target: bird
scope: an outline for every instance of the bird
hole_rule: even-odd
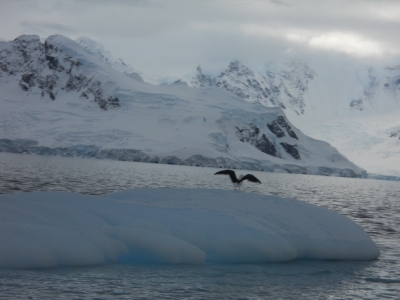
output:
[[[261,181],[251,174],[241,175],[239,176],[239,180],[236,176],[236,175],[235,171],[231,170],[224,170],[217,172],[213,175],[229,175],[229,176],[231,180],[234,185],[235,189],[238,187],[240,191],[240,188],[244,180],[248,180],[248,181],[257,183],[261,184]]]

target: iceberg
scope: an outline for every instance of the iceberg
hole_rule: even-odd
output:
[[[201,264],[205,263],[251,263],[282,262],[300,259],[373,260],[379,256],[380,250],[362,228],[346,217],[324,208],[297,200],[257,194],[213,189],[154,189],[142,188],[97,196],[63,192],[41,192],[6,194],[0,195],[0,268],[16,269],[47,268],[62,266],[83,266],[117,262],[126,263]]]

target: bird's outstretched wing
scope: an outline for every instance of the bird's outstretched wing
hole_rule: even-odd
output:
[[[214,174],[215,175],[221,175],[219,174],[227,175],[234,174],[236,173],[232,170],[221,170],[223,171],[219,171]]]
[[[255,176],[251,174],[249,174],[245,175],[245,176],[241,178],[241,181],[247,180],[253,182],[259,183],[261,184],[260,180],[255,177]]]
[[[213,175],[229,175],[231,180],[233,181],[231,182],[236,182],[238,181],[235,173],[233,170],[223,170],[218,172],[217,172]]]

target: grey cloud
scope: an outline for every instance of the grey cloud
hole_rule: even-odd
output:
[[[291,6],[292,4],[290,2],[279,0],[270,0],[271,3],[283,6]]]
[[[339,0],[331,1],[309,0],[212,0],[173,0],[169,1],[157,0],[81,0],[59,1],[37,0],[18,0],[0,3],[0,37],[11,39],[23,33],[38,34],[42,37],[57,33],[64,34],[73,39],[82,36],[87,36],[104,44],[113,54],[145,72],[180,74],[194,70],[198,64],[210,66],[210,70],[224,67],[232,59],[246,60],[255,64],[275,59],[288,53],[302,55],[315,54],[328,56],[335,54],[334,43],[340,44],[336,52],[347,53],[342,49],[346,42],[361,43],[368,45],[374,45],[389,52],[400,53],[400,43],[397,32],[400,24],[400,2],[391,0]],[[314,48],[309,44],[314,38]]]
[[[73,35],[78,33],[78,32],[74,27],[61,24],[42,21],[32,22],[34,21],[27,21],[23,22],[20,23],[22,27],[25,32],[34,33],[40,35],[44,38],[48,35],[56,34],[69,35]]]

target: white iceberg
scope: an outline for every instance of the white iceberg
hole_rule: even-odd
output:
[[[134,189],[100,196],[94,196],[61,192],[41,192],[0,195],[0,268],[44,268],[60,266],[83,266],[110,262],[186,264],[200,264],[204,262],[223,263],[251,263],[280,262],[303,258],[314,259],[374,260],[381,252],[365,231],[345,216],[323,208],[297,200],[234,191],[203,189]]]

